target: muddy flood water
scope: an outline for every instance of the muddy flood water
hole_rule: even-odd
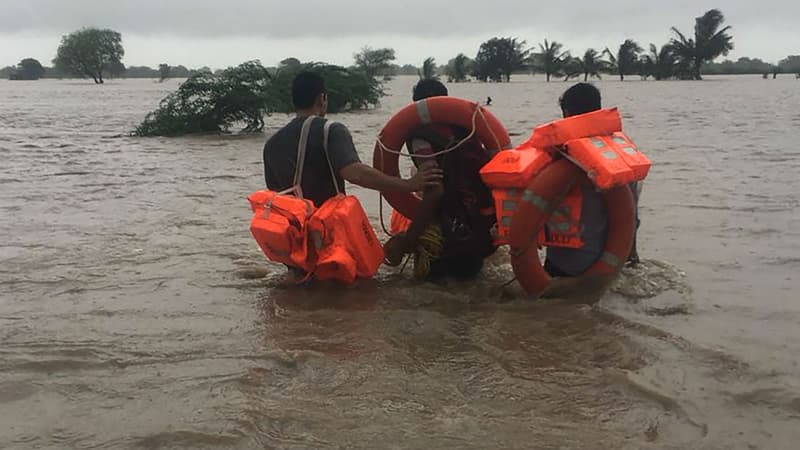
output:
[[[598,81],[606,106],[620,106],[626,130],[655,163],[643,190],[639,242],[643,266],[625,272],[614,289],[593,306],[561,301],[533,302],[500,295],[500,286],[512,277],[507,258],[495,257],[478,283],[416,284],[409,270],[382,269],[377,278],[349,288],[287,288],[282,267],[267,263],[250,235],[248,193],[263,188],[261,151],[266,135],[136,139],[125,136],[179,81],[113,80],[103,87],[80,81],[0,82],[0,449],[297,449],[330,448],[399,449],[797,449],[800,444],[800,180],[800,81],[792,78],[728,77],[696,82]],[[534,124],[558,118],[557,98],[567,84],[519,76],[510,84],[451,84],[451,94],[475,100],[493,97],[492,111],[507,125],[516,144],[526,138]],[[408,102],[414,78],[402,77],[387,83],[389,95],[376,110],[333,116],[350,127],[364,162],[371,162],[374,137],[393,112]],[[361,199],[379,231],[377,194],[350,187]],[[267,135],[284,123],[288,116],[269,117]]]

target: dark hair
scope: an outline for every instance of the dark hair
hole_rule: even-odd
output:
[[[565,116],[570,116],[582,114],[594,111],[601,109],[601,95],[599,90],[591,84],[585,83],[578,83],[566,90],[559,99],[560,106]]]
[[[326,93],[325,83],[323,78],[319,74],[308,71],[303,71],[296,75],[292,83],[292,102],[295,109],[299,110],[311,108],[320,94]]]
[[[448,91],[445,85],[438,80],[429,78],[420,80],[413,88],[413,101],[418,101],[427,98],[437,96],[448,96]]]

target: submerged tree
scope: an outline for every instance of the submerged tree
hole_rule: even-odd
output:
[[[624,81],[625,75],[631,75],[636,73],[639,59],[639,55],[643,50],[635,40],[631,39],[626,39],[620,46],[616,54],[612,53],[607,47],[603,52],[608,56],[610,61],[609,65],[611,70],[619,75],[620,81]]]
[[[9,78],[15,80],[37,80],[44,76],[46,71],[45,69],[38,60],[31,58],[26,58],[19,62],[16,68],[12,68],[9,74]]]
[[[560,76],[563,72],[567,63],[570,61],[570,52],[563,50],[563,44],[554,41],[550,42],[545,38],[544,42],[539,44],[539,52],[533,55],[533,59],[534,67],[541,72],[545,73],[548,83],[552,76]]]
[[[257,61],[251,61],[224,70],[216,74],[206,69],[196,73],[180,86],[178,90],[162,100],[156,110],[148,114],[140,125],[132,132],[136,136],[171,136],[204,132],[226,132],[235,124],[244,123],[243,132],[260,132],[264,125],[263,117],[273,112],[289,112],[293,110],[291,99],[291,81],[300,70],[312,70],[321,74],[325,80],[328,93],[329,111],[336,112],[351,109],[358,109],[377,104],[383,93],[378,82],[373,78],[369,78],[361,71],[323,64],[305,64],[282,66],[273,75]]]
[[[675,76],[677,71],[677,63],[672,46],[668,44],[664,45],[659,49],[654,44],[650,44],[650,53],[641,57],[641,73],[644,78],[651,77],[657,80],[663,80],[671,78]]]
[[[369,46],[362,48],[360,52],[354,55],[355,62],[355,66],[364,72],[367,76],[371,78],[388,75],[391,69],[391,64],[395,59],[395,49],[387,48],[374,49]]]
[[[525,48],[525,41],[520,41],[515,38],[493,38],[481,44],[473,65],[473,75],[479,80],[484,81],[509,82],[514,72],[525,68],[525,63],[528,57],[528,52]]]
[[[463,53],[459,53],[456,57],[450,60],[445,68],[445,73],[447,76],[448,82],[453,82],[458,83],[467,81],[467,78],[471,68],[473,61]]]
[[[263,128],[263,116],[269,112],[268,93],[270,76],[266,69],[257,61],[251,61],[225,70],[221,75],[215,75],[209,71],[201,71],[191,77],[180,86],[178,90],[164,98],[157,109],[146,116],[144,120],[134,131],[135,136],[167,136],[203,132],[226,132],[234,122],[245,122],[244,131],[257,131]]]
[[[121,65],[121,60],[124,55],[120,33],[108,29],[84,28],[63,37],[57,52],[57,56],[53,61],[58,71],[85,78],[92,78],[98,85],[104,82],[103,77],[105,73],[114,73]]]
[[[783,72],[790,73],[795,73],[800,75],[800,55],[790,55],[785,58],[779,62],[779,66]]]
[[[159,82],[163,82],[171,76],[171,68],[167,63],[163,63],[159,65]]]
[[[674,52],[682,67],[688,70],[688,77],[697,80],[702,80],[701,71],[703,64],[711,62],[719,56],[728,54],[733,48],[732,36],[727,32],[732,28],[728,25],[720,29],[725,20],[721,11],[716,8],[695,19],[694,39],[687,37],[675,27],[670,28],[675,36],[671,41]]]
[[[583,80],[587,82],[590,77],[601,79],[601,72],[607,70],[608,62],[603,59],[601,54],[594,49],[589,48],[584,54],[583,58],[578,57],[570,59],[566,65],[566,80],[583,75]]]
[[[418,75],[420,79],[438,79],[438,75],[436,73],[436,65],[434,57],[427,57],[423,62],[423,64],[420,70],[418,70]]]
[[[268,92],[270,109],[273,112],[290,112],[294,110],[291,100],[291,82],[300,71],[313,71],[319,74],[324,78],[327,91],[328,103],[328,111],[332,113],[363,109],[377,105],[384,94],[379,81],[374,77],[369,77],[362,71],[321,63],[306,63],[302,64],[281,67],[273,75]]]

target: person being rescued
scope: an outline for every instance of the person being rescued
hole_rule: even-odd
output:
[[[578,291],[595,288],[596,282],[603,284],[609,280],[595,280],[595,277],[581,275],[601,257],[604,251],[609,226],[608,211],[603,194],[586,178],[581,188],[582,202],[579,227],[581,241],[585,244],[580,248],[547,247],[544,268],[553,279],[548,287],[542,295],[544,297],[569,296]],[[564,118],[596,111],[601,109],[601,93],[595,86],[587,83],[579,83],[566,90],[559,100]],[[630,184],[636,207],[636,230],[639,226],[638,209],[638,200],[642,182]],[[635,234],[633,247],[628,259],[629,264],[637,264],[639,260]],[[546,224],[545,233],[550,232]]]
[[[416,278],[436,281],[448,276],[459,279],[470,279],[476,277],[482,269],[484,259],[496,251],[491,232],[496,220],[491,192],[480,178],[479,169],[493,157],[474,136],[451,151],[439,154],[444,150],[453,148],[470,134],[468,130],[446,125],[432,125],[417,128],[406,142],[417,170],[441,169],[444,175],[442,182],[423,191],[421,203],[406,232],[394,235],[384,246],[387,265],[394,266],[401,264],[406,253],[414,256],[414,273]],[[448,95],[448,89],[436,79],[423,79],[416,84],[413,91],[413,100],[417,101],[431,97]]]

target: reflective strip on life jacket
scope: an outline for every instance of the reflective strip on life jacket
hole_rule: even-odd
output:
[[[581,187],[576,185],[555,209],[540,233],[538,241],[539,245],[550,247],[575,248],[582,248],[584,245],[581,236],[583,229],[581,222],[581,217],[583,202],[583,196]]]

